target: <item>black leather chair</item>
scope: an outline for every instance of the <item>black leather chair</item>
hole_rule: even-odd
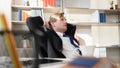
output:
[[[48,29],[47,28],[43,26],[43,22],[44,23],[41,17],[39,16],[35,17],[31,17],[27,18],[26,22],[28,27],[30,31],[34,36],[35,44],[35,50],[36,56],[40,55],[42,57],[57,58],[65,58],[65,56],[61,53],[62,51],[62,41],[58,35],[52,30]]]
[[[39,60],[39,56],[42,57],[48,57],[48,55],[47,51],[48,53],[47,49],[47,45],[46,40],[47,42],[47,36],[45,36],[46,34],[46,32],[44,28],[43,27],[44,22],[43,21],[41,17],[39,16],[35,16],[37,17],[30,17],[26,19],[26,22],[29,29],[31,33],[32,35],[33,33],[35,45],[33,49],[34,49],[34,58],[33,56],[34,59],[32,63],[33,63],[32,66],[32,68],[39,68],[39,63],[40,65]]]
[[[76,25],[75,25],[68,23],[67,24],[67,32],[66,30],[65,34],[72,36],[73,38],[76,30]]]
[[[26,22],[28,27],[30,31],[33,35],[34,36],[35,48],[34,46],[35,50],[35,54],[36,56],[40,55],[40,57],[48,57],[47,48],[47,42],[46,44],[47,39],[46,32],[43,26],[44,23],[41,17],[39,16],[35,16],[37,17],[31,17],[27,18]]]

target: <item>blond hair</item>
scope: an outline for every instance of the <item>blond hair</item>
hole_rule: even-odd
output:
[[[52,29],[51,23],[54,23],[62,17],[64,16],[64,13],[56,13],[54,14],[49,17],[49,21],[47,23],[47,27],[50,29]]]
[[[49,17],[49,21],[50,23],[55,22],[59,19],[64,16],[64,13],[56,13],[54,14]]]

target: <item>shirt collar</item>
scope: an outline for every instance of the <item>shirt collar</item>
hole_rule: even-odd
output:
[[[63,37],[63,33],[59,32],[55,32],[60,36]]]

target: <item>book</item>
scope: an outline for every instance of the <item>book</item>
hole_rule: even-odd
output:
[[[52,0],[52,4],[51,5],[52,7],[56,7],[56,0]]]
[[[61,0],[56,0],[56,7],[61,7]]]
[[[18,21],[21,21],[22,19],[22,10],[18,10]]]
[[[12,12],[12,20],[18,20],[18,15],[19,17],[18,12],[19,11],[14,11],[16,12]]]
[[[106,22],[106,15],[107,14],[103,13],[98,14],[100,15],[100,21],[101,23]]]
[[[47,0],[43,0],[43,7],[47,7]]]
[[[30,11],[22,10],[22,21],[26,21],[27,18],[31,16],[31,15]]]
[[[43,0],[43,7],[56,7],[56,0]]]

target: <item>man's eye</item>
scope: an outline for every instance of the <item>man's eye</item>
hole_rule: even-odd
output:
[[[60,19],[63,21],[65,19]]]
[[[66,22],[66,19],[65,20]]]
[[[65,21],[64,20],[66,21],[66,19],[61,19],[61,21]]]

